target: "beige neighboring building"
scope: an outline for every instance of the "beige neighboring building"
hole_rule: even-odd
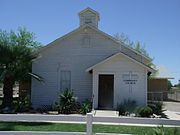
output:
[[[147,104],[147,77],[150,72],[155,72],[155,70],[147,66],[150,61],[150,59],[143,55],[128,47],[111,36],[99,29],[100,16],[98,12],[90,8],[87,8],[78,14],[80,23],[79,27],[65,35],[55,40],[41,49],[40,52],[40,57],[33,62],[32,69],[33,72],[43,77],[45,82],[44,84],[32,79],[32,90],[31,97],[33,107],[37,108],[38,107],[52,105],[58,100],[58,96],[65,88],[73,89],[75,95],[80,103],[81,102],[87,99],[92,101],[94,109],[100,108],[101,109],[115,109],[117,105],[127,99],[135,100],[137,104],[143,106]],[[111,19],[118,19],[118,17]]]

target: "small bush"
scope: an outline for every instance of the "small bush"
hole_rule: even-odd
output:
[[[146,106],[147,107],[138,107],[136,111],[137,111],[137,115],[141,117],[150,117],[153,113],[152,109],[150,107]]]
[[[87,100],[81,104],[80,109],[80,113],[84,115],[91,111],[91,102],[88,100]]]
[[[152,103],[148,105],[152,110],[154,114],[158,115],[162,115],[163,111],[164,111],[163,108],[163,103],[161,102],[156,102]]]
[[[19,99],[18,100],[14,102],[15,111],[18,112],[22,112],[29,111],[29,110],[31,106],[30,97],[31,96],[27,95],[23,97],[19,97]]]
[[[126,111],[126,108],[124,104],[122,104],[118,105],[118,107],[119,117],[121,115],[125,115]]]
[[[133,100],[127,99],[129,100],[124,100],[123,103],[119,104],[117,108],[119,113],[119,115],[124,115],[132,113],[135,109],[136,107],[136,102]]]
[[[148,108],[149,106],[152,110],[154,115],[155,113],[156,115],[156,105],[154,104],[148,104]]]
[[[69,114],[76,110],[76,102],[73,91],[68,89],[67,89],[61,94],[60,94],[59,98],[60,98],[58,106],[58,113]]]

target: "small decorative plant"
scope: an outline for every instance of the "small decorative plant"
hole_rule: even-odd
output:
[[[151,103],[148,105],[152,110],[154,114],[158,115],[162,115],[163,111],[164,111],[163,108],[163,103],[161,102],[155,102]]]
[[[119,113],[119,117],[121,115],[126,115],[130,114],[135,110],[136,106],[136,101],[128,99],[129,100],[124,100],[123,103],[119,104],[117,108]]]
[[[76,111],[76,97],[75,99],[74,94],[72,90],[68,89],[66,89],[61,95],[60,93],[59,100],[59,104],[57,105],[58,107],[57,106],[58,110],[58,113],[69,114],[73,112],[75,109]]]
[[[146,106],[147,107],[138,107],[136,110],[136,112],[137,116],[144,117],[150,117],[153,113],[152,109],[150,107]]]
[[[80,109],[80,113],[84,115],[91,111],[91,102],[88,100],[87,100],[81,104]]]
[[[13,104],[14,104],[15,111],[18,112],[22,112],[29,111],[30,107],[31,107],[30,96],[29,95],[25,95],[27,96],[19,97],[19,98],[16,102],[15,100]]]

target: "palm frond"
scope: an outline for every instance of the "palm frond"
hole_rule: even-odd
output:
[[[0,81],[3,81],[5,77],[6,73],[7,75],[8,69],[7,71],[6,69],[2,71],[0,75]]]
[[[39,81],[40,82],[44,82],[44,79],[40,76],[34,73],[28,73],[31,77]]]

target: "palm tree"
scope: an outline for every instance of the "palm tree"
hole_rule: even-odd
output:
[[[31,76],[35,78],[40,81],[42,81],[42,78],[35,74],[31,73],[31,68],[32,60],[36,58],[37,56],[37,50],[40,44],[38,42],[34,41],[34,36],[32,33],[28,32],[24,28],[20,28],[17,33],[16,33],[12,31],[8,33],[8,32],[0,30],[0,80],[3,84],[3,92],[4,96],[1,108],[7,107],[11,108],[12,107],[13,95],[13,86],[17,80],[17,82],[19,82],[25,80],[30,80]]]

